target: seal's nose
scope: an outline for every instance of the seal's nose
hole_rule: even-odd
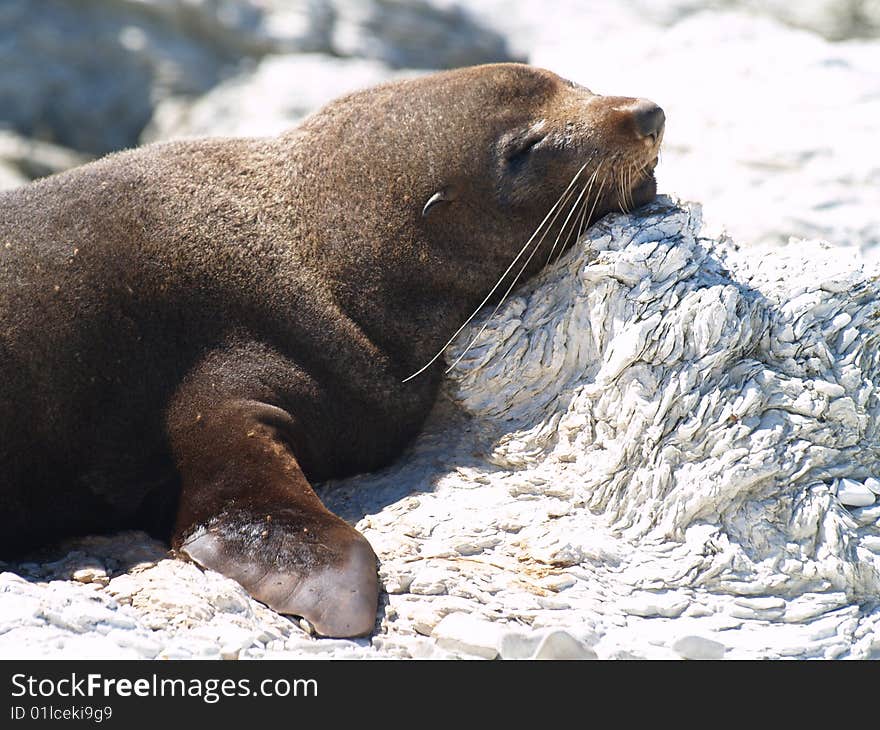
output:
[[[658,139],[665,125],[665,114],[662,108],[653,102],[646,99],[639,99],[634,107],[632,111],[635,123],[636,132],[639,137],[651,137],[655,141]]]

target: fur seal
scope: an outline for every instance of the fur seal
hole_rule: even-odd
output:
[[[376,556],[365,538],[323,506],[310,483],[374,469],[390,462],[416,436],[434,401],[443,372],[437,355],[480,305],[499,301],[518,278],[532,276],[599,215],[644,204],[655,196],[654,170],[664,127],[663,111],[647,100],[597,95],[550,72],[515,63],[459,69],[381,86],[339,98],[279,138],[182,140],[125,151],[0,195],[0,488],[5,506],[0,516],[0,549],[5,556],[69,535],[133,527],[164,533],[179,552],[240,582],[254,596],[279,612],[306,617],[323,636],[357,636],[373,631],[377,606]]]

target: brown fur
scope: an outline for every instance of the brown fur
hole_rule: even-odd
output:
[[[378,87],[336,100],[288,134],[270,139],[214,139],[158,144],[118,154],[0,195],[0,483],[5,507],[0,515],[0,546],[6,555],[66,535],[140,525],[173,533],[173,543],[202,563],[239,579],[253,594],[282,611],[308,616],[324,634],[367,633],[375,617],[375,558],[362,536],[324,509],[308,482],[377,468],[391,461],[417,433],[433,401],[443,371],[437,363],[416,379],[401,382],[430,359],[489,291],[583,162],[622,166],[650,161],[660,137],[647,144],[633,122],[633,100],[596,96],[545,71],[507,63],[454,71]],[[516,152],[541,119],[552,134],[530,152]],[[638,178],[636,204],[654,196],[650,172]],[[622,203],[610,188],[597,205],[593,219]],[[440,190],[446,198],[422,217],[423,204]],[[540,251],[526,273],[534,273],[545,260]],[[338,598],[352,584],[352,604]]]

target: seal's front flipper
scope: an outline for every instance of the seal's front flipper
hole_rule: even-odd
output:
[[[181,541],[179,549],[200,565],[217,571],[237,581],[253,596],[280,613],[302,616],[310,622],[320,636],[353,637],[371,633],[375,625],[378,594],[375,554],[366,540],[346,523],[332,514],[301,513],[282,507],[255,512],[243,509],[228,509],[194,530]]]
[[[250,594],[279,612],[306,617],[320,635],[342,637],[370,634],[375,623],[378,599],[377,559],[366,538],[325,508],[304,475],[294,451],[306,440],[290,412],[263,401],[217,396],[223,371],[211,378],[192,381],[192,389],[180,393],[168,415],[168,431],[181,483],[181,494],[172,546],[199,564],[237,580]]]

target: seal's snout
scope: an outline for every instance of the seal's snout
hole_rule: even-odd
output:
[[[641,138],[650,137],[653,142],[657,142],[665,126],[665,114],[662,108],[653,102],[646,99],[639,99],[634,106],[632,110],[636,134]]]

